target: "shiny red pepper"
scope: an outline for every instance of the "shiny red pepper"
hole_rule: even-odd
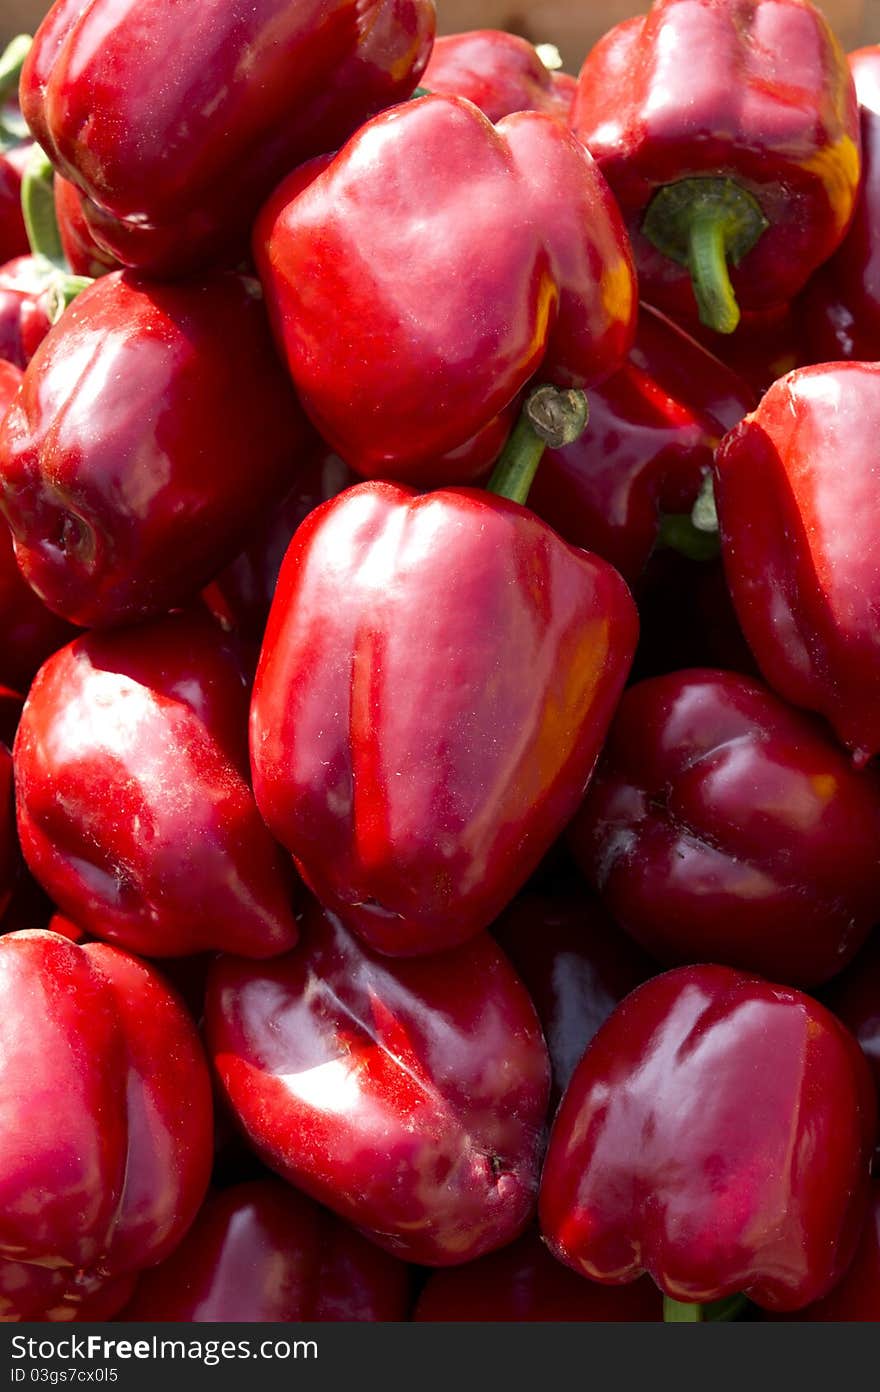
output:
[[[223,1322],[312,1321],[400,1321],[410,1317],[410,1274],[406,1265],[378,1248],[340,1220],[283,1183],[268,1179],[239,1184],[209,1196],[188,1234],[167,1260],[140,1277],[132,1300],[118,1317],[123,1321]]]
[[[51,269],[38,256],[22,255],[0,266],[0,361],[9,362],[21,369],[26,367],[51,327],[47,294]]]
[[[553,1258],[535,1233],[529,1232],[510,1246],[464,1265],[432,1273],[419,1297],[413,1319],[424,1322],[507,1322],[656,1321],[662,1319],[662,1301],[656,1287],[648,1278],[614,1290],[576,1275]]]
[[[795,1319],[811,1322],[880,1322],[880,1181],[875,1180],[872,1185],[870,1206],[856,1253],[843,1278],[825,1297],[790,1316],[775,1316],[776,1319]]]
[[[581,437],[571,445],[545,454],[529,494],[529,505],[572,543],[597,553],[616,567],[631,584],[638,579],[657,540],[664,514],[689,514],[720,440],[757,402],[748,386],[664,316],[644,305],[640,309],[636,340],[624,367],[589,393],[590,419]]]
[[[880,428],[880,364],[838,363],[799,369],[774,384],[755,411],[725,438],[716,456],[715,491],[725,571],[742,630],[768,683],[788,701],[823,714],[860,765],[880,749],[880,533],[876,524],[874,448]]]
[[[859,774],[820,723],[787,706],[758,682],[721,671],[691,669],[640,683],[625,692],[583,807],[569,828],[568,838],[578,860],[616,921],[659,961],[668,965],[709,960],[760,973],[792,985],[813,986],[834,976],[853,957],[880,916],[880,778],[871,769]]]
[[[286,492],[313,448],[313,436],[274,352],[256,282],[232,273],[165,287],[119,272],[103,277],[78,296],[43,343],[26,371],[23,387],[0,427],[0,506],[15,536],[17,560],[26,579],[51,609],[74,622],[91,625],[117,623],[155,615],[185,601],[238,552],[249,531]]]
[[[133,1292],[137,1280],[134,1274],[108,1278],[96,1273],[80,1274],[67,1267],[56,1268],[10,1261],[0,1261],[0,1323],[32,1321],[62,1323],[111,1320],[117,1315]]]
[[[94,278],[120,268],[118,260],[94,241],[82,205],[82,198],[76,186],[56,174],[54,181],[54,205],[62,248],[69,267],[74,274]]]
[[[0,522],[0,631],[3,635],[3,642],[0,646],[0,681],[25,692],[40,665],[49,655],[74,637],[77,631],[45,607],[24,580],[16,563],[11,536],[5,523]],[[0,422],[21,384],[22,375],[16,367],[0,360]]]
[[[576,88],[576,79],[568,73],[549,69],[534,46],[525,38],[499,30],[482,29],[437,37],[420,85],[431,92],[467,98],[480,108],[490,121],[495,122],[512,113],[525,110],[544,111],[567,122]]]
[[[509,431],[518,396],[533,377],[561,388],[584,388],[612,373],[622,362],[634,337],[636,298],[632,260],[619,212],[593,161],[562,123],[543,113],[520,111],[495,126],[461,97],[426,96],[384,113],[366,125],[333,160],[316,161],[281,184],[260,215],[254,231],[254,252],[276,336],[306,409],[331,447],[360,475],[427,485],[472,481],[495,459]]]
[[[256,800],[272,833],[288,848],[315,895],[379,951],[405,956],[433,952],[464,941],[488,925],[520,888],[576,810],[627,675],[635,643],[638,617],[626,587],[611,566],[562,542],[548,526],[516,503],[478,490],[453,489],[422,495],[386,482],[353,487],[312,513],[299,527],[284,561],[263,645],[251,709],[251,754]]]
[[[880,45],[852,52],[849,59],[859,105],[863,158],[863,177],[854,221],[840,249],[813,277],[798,308],[813,362],[845,360],[876,360],[880,354]]]
[[[555,1109],[588,1043],[624,996],[660,969],[614,924],[597,901],[582,887],[552,894],[523,893],[492,926],[492,935],[503,949],[526,986],[537,1009],[550,1055],[553,1074],[552,1102]]]
[[[698,341],[750,386],[759,399],[778,378],[799,366],[822,359],[811,358],[804,344],[799,301],[762,310],[745,311],[733,334],[719,334],[701,324],[690,322],[688,327]]]
[[[29,141],[4,151],[0,143],[0,264],[27,254],[29,248],[28,239],[21,208],[21,186],[22,176],[33,145]]]
[[[251,0],[204,0],[188,13],[183,31],[179,9],[159,0],[57,0],[40,26],[23,72],[20,90],[22,110],[33,133],[58,169],[86,195],[84,210],[95,239],[124,264],[163,274],[188,270],[244,245],[254,213],[279,179],[304,160],[334,149],[373,113],[411,94],[428,59],[436,21],[432,0]]]
[[[219,573],[203,593],[203,600],[225,628],[233,630],[248,645],[255,645],[258,653],[263,637],[282,562],[296,528],[312,510],[355,482],[356,478],[337,456],[325,451],[317,453],[299,473],[295,486],[277,509],[261,521],[245,549]]]
[[[178,1000],[152,968],[114,947],[93,943],[81,947],[53,934],[33,931],[0,937],[0,1009],[4,1038],[0,1067],[3,1107],[0,1128],[0,1303],[47,1304],[87,1297],[93,1280],[124,1276],[161,1260],[178,1244],[198,1211],[209,1180],[212,1150],[211,1085],[196,1029]]]
[[[758,309],[788,303],[839,245],[852,219],[860,178],[858,111],[847,60],[823,15],[807,0],[655,0],[648,14],[619,23],[595,47],[584,63],[572,112],[572,127],[598,160],[620,204],[631,235],[643,297],[671,313],[696,315],[716,331],[732,332],[741,308]]]
[[[852,1258],[866,1212],[877,1115],[869,1066],[851,1036],[821,1004],[805,995],[717,965],[680,968],[655,978],[629,995],[596,1035],[577,1070],[555,1120],[541,1183],[541,1223],[552,1252],[585,1276],[618,1286],[648,1271],[672,1301],[703,1304],[744,1292],[758,1305],[775,1310],[796,1310],[821,1297],[840,1279]]]
[[[500,950],[486,936],[426,961],[391,962],[367,950],[331,915],[312,905],[302,926],[302,943],[289,955],[261,965],[219,957],[209,977],[204,1028],[221,1086],[250,1142],[271,1168],[349,1221],[386,1251],[417,1263],[442,1266],[467,1261],[514,1240],[534,1213],[549,1087],[549,1061],[533,1005]]]
[[[48,660],[34,681],[19,724],[14,750],[19,833],[28,866],[62,911],[90,933],[148,956],[182,956],[209,949],[229,950],[260,958],[285,951],[296,941],[287,866],[259,817],[247,779],[246,731],[248,686],[231,643],[210,619],[176,615],[133,629],[86,634]]]

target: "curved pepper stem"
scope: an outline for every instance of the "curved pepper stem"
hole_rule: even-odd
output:
[[[651,200],[642,223],[642,232],[657,250],[689,269],[701,322],[718,333],[731,333],[738,326],[740,312],[730,280],[729,264],[736,266],[755,245],[769,224],[755,198],[733,180],[709,177],[692,177],[660,188]]]
[[[487,486],[488,491],[525,505],[540,461],[546,448],[559,449],[579,439],[588,422],[589,410],[585,392],[576,389],[564,390],[545,383],[533,389],[526,400],[519,418],[494,469]]]
[[[35,145],[24,172],[21,188],[22,210],[32,254],[41,256],[60,270],[67,271],[68,267],[64,254],[55,210],[53,189],[54,169],[48,157],[39,145]]]
[[[663,1322],[729,1322],[736,1319],[747,1305],[747,1298],[742,1294],[736,1294],[721,1300],[704,1304],[677,1301],[668,1296],[663,1296]]]
[[[661,517],[658,535],[658,543],[694,561],[706,561],[716,558],[720,553],[720,542],[719,527],[711,472],[707,472],[690,514],[665,514]]]
[[[22,70],[33,40],[31,35],[21,34],[11,40],[0,56],[0,103],[16,99]]]

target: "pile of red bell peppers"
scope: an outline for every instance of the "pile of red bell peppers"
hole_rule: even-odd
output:
[[[0,59],[0,1200],[0,1320],[880,1321],[880,1186],[875,1178],[880,1005],[880,45],[847,56],[812,0],[661,0],[601,38],[575,79],[524,39],[491,30],[436,38],[433,0],[195,0],[183,29],[173,0],[57,0],[33,39],[17,38]]]

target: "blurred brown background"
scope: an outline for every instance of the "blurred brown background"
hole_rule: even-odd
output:
[[[553,42],[559,47],[566,69],[576,73],[585,54],[598,37],[613,24],[648,7],[647,2],[638,0],[437,0],[440,30],[445,33],[484,27],[503,28],[522,34],[535,42]],[[880,41],[880,0],[824,0],[822,8],[847,49]],[[18,32],[32,32],[48,5],[45,0],[0,0],[0,39],[3,43]]]

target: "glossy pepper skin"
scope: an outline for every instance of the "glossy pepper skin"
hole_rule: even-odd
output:
[[[299,528],[284,561],[263,645],[251,706],[250,743],[255,795],[266,824],[289,851],[314,894],[377,950],[394,955],[419,955],[456,945],[488,926],[528,877],[577,809],[630,666],[637,630],[636,609],[619,575],[603,562],[569,546],[524,507],[481,491],[454,489],[422,495],[388,482],[356,485],[309,515]]]
[[[425,96],[374,118],[331,160],[317,161],[284,181],[260,213],[252,243],[276,338],[307,411],[330,446],[361,476],[397,479],[417,486],[469,482],[482,474],[501,449],[519,393],[532,378],[564,388],[586,388],[618,368],[632,342],[637,301],[632,261],[620,215],[593,161],[562,123],[541,112],[518,112],[493,126],[472,104],[459,97]]]
[[[825,1297],[787,1318],[810,1322],[880,1322],[880,1181],[875,1180],[872,1185],[869,1210],[855,1255],[843,1278]]]
[[[630,994],[596,1035],[573,1077],[553,1126],[541,1187],[541,1227],[552,1252],[585,1276],[618,1286],[647,1272],[676,1301],[705,1303],[741,1292],[767,1310],[797,1310],[822,1296],[840,1279],[852,1258],[866,1212],[877,1113],[867,1064],[852,1037],[820,1003],[801,993],[719,966],[695,966],[664,973]]]
[[[741,627],[767,682],[789,702],[823,714],[860,765],[880,749],[880,636],[875,618],[880,595],[880,543],[874,517],[875,483],[873,451],[880,425],[880,365],[873,363],[831,363],[797,370],[773,385],[756,410],[724,438],[715,459],[715,491],[725,572]]]
[[[62,911],[88,932],[148,956],[184,956],[211,948],[262,957],[286,951],[296,940],[287,867],[259,816],[247,778],[246,724],[249,693],[245,674],[229,641],[210,619],[180,614],[129,630],[86,634],[48,660],[33,683],[17,731],[14,752],[19,835],[30,870]]]
[[[24,692],[45,658],[76,636],[76,630],[45,607],[23,578],[15,560],[12,538],[5,523],[0,523],[0,631],[3,635],[3,642],[0,646],[0,681]],[[23,374],[12,364],[0,360],[0,422],[21,384]]]
[[[658,250],[644,235],[645,212],[658,190],[691,178],[715,177],[732,181],[755,200],[767,224],[752,247],[729,272],[740,309],[758,309],[788,303],[839,245],[852,219],[860,178],[858,106],[845,56],[823,15],[805,0],[656,0],[648,13],[617,24],[592,50],[581,69],[571,126],[595,156],[620,204],[633,242],[643,298],[672,314],[694,317],[697,309],[687,268]]]
[[[0,990],[4,1035],[0,1139],[0,1261],[34,1268],[32,1299],[46,1286],[46,1267],[65,1273],[72,1283],[127,1275],[163,1259],[178,1244],[198,1211],[207,1187],[212,1155],[211,1086],[196,1028],[178,1000],[152,968],[116,948],[95,942],[81,947],[47,932],[22,932],[0,938]],[[6,1297],[24,1272],[0,1275],[0,1289]]]
[[[75,185],[56,174],[53,181],[54,204],[59,233],[65,258],[72,274],[95,278],[121,268],[116,258],[97,244],[91,234],[82,203],[82,197]]]
[[[793,985],[812,987],[834,976],[856,953],[880,916],[880,782],[873,769],[858,773],[823,725],[786,705],[761,684],[722,670],[698,669],[663,676],[634,685],[624,694],[585,802],[566,833],[577,860],[617,922],[665,966],[708,960],[760,973]]]
[[[585,887],[552,893],[523,893],[492,926],[492,935],[503,949],[529,992],[537,1010],[550,1055],[553,1075],[552,1104],[555,1109],[588,1043],[624,996],[660,969],[614,923]]]
[[[863,158],[863,176],[854,220],[840,249],[812,279],[799,306],[799,314],[813,362],[846,360],[853,361],[876,360],[880,354],[880,46],[871,46],[848,55],[859,105]]]
[[[507,1322],[656,1321],[662,1319],[662,1300],[656,1287],[648,1278],[614,1290],[576,1275],[551,1256],[537,1234],[530,1231],[511,1245],[465,1265],[432,1273],[420,1294],[413,1317],[418,1322]]]
[[[203,593],[203,601],[224,627],[233,630],[247,645],[255,647],[258,655],[282,563],[295,530],[310,512],[358,480],[338,457],[327,451],[319,451],[300,471],[296,483],[280,505],[266,518],[261,519],[244,550],[219,573]]]
[[[437,37],[420,85],[433,93],[463,97],[474,103],[493,123],[514,112],[526,110],[543,111],[567,122],[576,88],[576,79],[568,73],[548,69],[533,44],[518,35],[499,30],[482,29]]]
[[[0,1323],[13,1323],[31,1321],[62,1323],[111,1320],[118,1314],[134,1290],[136,1279],[134,1274],[108,1278],[92,1273],[81,1275],[68,1267],[54,1268],[14,1261],[0,1261]]]
[[[572,446],[546,451],[529,494],[529,506],[573,544],[595,552],[614,565],[631,585],[639,578],[657,539],[663,513],[690,513],[721,438],[753,408],[757,399],[746,384],[671,321],[648,306],[641,305],[635,342],[622,369],[589,392],[590,417],[585,431]]]
[[[48,277],[52,269],[39,258],[29,255],[22,255],[0,265],[0,361],[11,363],[24,370],[51,327],[47,297]]]
[[[408,1319],[410,1303],[410,1274],[405,1264],[379,1249],[340,1220],[288,1186],[270,1178],[244,1183],[210,1194],[188,1234],[167,1260],[141,1276],[133,1299],[119,1317],[124,1321],[224,1322],[317,1321],[396,1321]]]
[[[435,29],[432,0],[302,0],[205,0],[188,13],[183,37],[177,6],[153,0],[56,0],[37,32],[19,85],[22,110],[33,133],[60,172],[85,194],[85,214],[96,240],[126,265],[165,275],[191,270],[224,253],[236,259],[258,206],[283,176],[305,160],[338,147],[369,115],[411,94],[426,63]]]
[[[312,434],[274,352],[256,282],[233,273],[171,286],[156,285],[119,271],[99,279],[76,299],[43,343],[28,368],[23,387],[0,428],[0,506],[14,534],[18,563],[30,585],[52,610],[71,621],[90,626],[127,622],[156,615],[187,600],[238,552],[250,528],[283,497],[312,448]]]
[[[274,1171],[353,1224],[383,1249],[410,1261],[437,1267],[467,1261],[515,1239],[534,1212],[549,1089],[549,1060],[533,1005],[500,950],[485,936],[427,961],[391,962],[369,951],[334,918],[314,905],[302,925],[302,942],[290,955],[259,965],[221,956],[210,973],[206,1003],[206,1038],[220,1084],[251,1144]]]

